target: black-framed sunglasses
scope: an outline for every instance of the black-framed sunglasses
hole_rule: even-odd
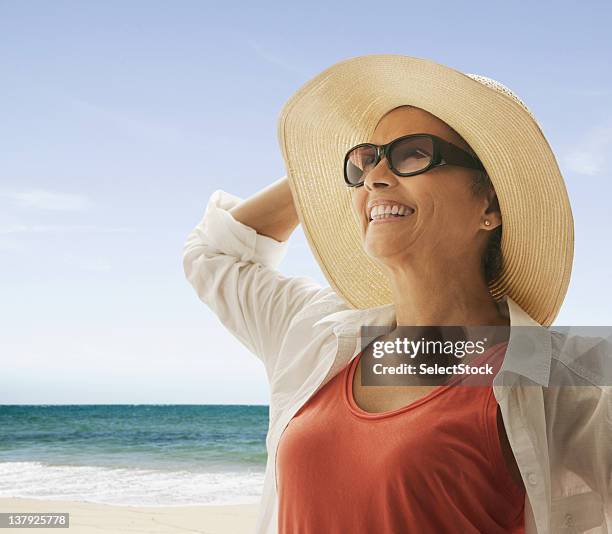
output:
[[[426,172],[435,166],[454,165],[474,169],[485,170],[481,162],[469,153],[437,136],[430,134],[419,133],[400,137],[384,145],[378,145],[371,143],[365,143],[357,145],[348,151],[344,160],[344,178],[348,187],[358,187],[363,185],[365,177],[369,171],[376,167],[382,158],[386,157],[388,166],[393,173],[401,177],[412,176]]]

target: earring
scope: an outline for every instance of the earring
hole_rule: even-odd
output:
[[[490,224],[491,224],[489,220],[485,220],[484,222],[485,226],[490,226]]]

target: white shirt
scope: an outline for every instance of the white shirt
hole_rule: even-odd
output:
[[[309,398],[342,369],[360,352],[361,326],[387,326],[390,332],[396,326],[394,304],[362,310],[351,309],[330,287],[323,287],[308,277],[288,277],[275,270],[286,253],[287,244],[259,234],[253,229],[235,220],[228,211],[243,199],[218,189],[210,198],[203,218],[186,239],[183,257],[185,275],[202,301],[215,313],[223,325],[251,352],[263,362],[270,385],[270,417],[266,445],[268,453],[263,491],[256,530],[257,534],[277,534],[276,451],[281,434],[292,417]],[[507,306],[511,326],[530,326],[528,336],[517,336],[512,328],[503,364],[493,383],[508,437],[526,488],[525,517],[525,534],[612,533],[612,400],[610,376],[612,352],[610,342],[593,343],[593,338],[567,336],[540,326],[515,302],[507,295],[501,302]],[[564,387],[550,387],[562,383]]]

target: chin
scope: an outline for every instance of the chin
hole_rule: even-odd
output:
[[[382,246],[376,245],[378,246],[368,246],[364,247],[364,250],[369,257],[375,260],[380,261],[384,259],[397,253],[397,249],[394,247],[388,247]]]

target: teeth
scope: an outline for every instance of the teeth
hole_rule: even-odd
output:
[[[388,218],[389,216],[396,215],[402,216],[411,214],[413,210],[405,206],[401,205],[390,205],[388,204],[382,205],[378,205],[373,207],[370,213],[370,219]]]

